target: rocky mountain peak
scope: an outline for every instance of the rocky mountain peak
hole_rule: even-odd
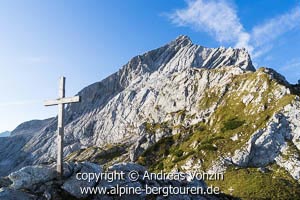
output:
[[[68,109],[72,114],[70,121],[79,116],[83,113],[103,105],[117,94],[129,86],[134,84],[138,84],[146,80],[153,74],[153,76],[169,76],[177,72],[179,72],[189,68],[198,68],[215,69],[225,67],[236,67],[241,69],[244,71],[255,71],[249,53],[244,49],[238,49],[221,47],[219,48],[209,48],[194,44],[188,36],[180,35],[174,40],[158,48],[137,56],[133,57],[130,61],[120,68],[120,70],[100,82],[95,83],[85,88],[78,93],[83,97],[82,103],[71,105]]]
[[[169,65],[163,65],[162,66],[160,62],[160,70],[169,73],[191,67],[212,69],[224,67],[229,66],[233,66],[238,67],[246,71],[256,71],[253,65],[249,54],[246,49],[242,48],[242,49],[220,47],[218,48],[209,48],[193,43],[189,37],[184,35],[180,35],[174,40],[162,47],[147,53],[141,56],[151,56],[155,55],[159,52],[164,53],[154,57],[156,58],[163,56],[163,58],[170,58],[167,60]],[[159,68],[155,68],[156,71]]]
[[[170,42],[173,44],[178,45],[185,46],[189,44],[192,44],[192,42],[190,38],[188,36],[184,35],[180,35],[174,40]]]
[[[106,166],[112,166],[117,163],[130,161],[138,163],[153,171],[182,171],[187,172],[200,169],[215,173],[226,172],[227,176],[247,183],[243,190],[248,188],[248,183],[256,181],[258,176],[264,178],[265,182],[260,181],[257,186],[259,193],[264,186],[259,184],[277,181],[276,187],[286,191],[288,185],[295,185],[300,179],[300,118],[299,85],[290,85],[281,74],[269,68],[254,69],[250,56],[245,49],[225,48],[208,48],[195,44],[186,36],[179,36],[178,38],[159,48],[134,57],[117,72],[102,80],[86,87],[79,92],[82,102],[70,105],[66,109],[64,152],[65,159],[70,162],[70,171],[81,165],[83,170],[93,168],[87,161]],[[6,176],[13,171],[20,170],[8,176],[13,183],[24,183],[20,174],[42,174],[42,183],[46,182],[44,174],[51,175],[56,157],[56,129],[57,117],[41,121],[35,120],[24,123],[17,127],[10,136],[0,140],[0,176]],[[232,187],[232,181],[225,181],[226,188]],[[40,165],[46,165],[45,170],[40,171]],[[67,191],[72,187],[66,186],[62,188]],[[129,164],[130,169],[135,169],[135,165]],[[291,177],[280,175],[287,172]],[[35,164],[36,167],[22,167]],[[52,178],[48,176],[48,181],[52,183]],[[258,170],[264,171],[263,177]],[[24,187],[33,185],[26,183]],[[35,180],[26,175],[29,180]],[[30,173],[37,170],[39,173]]]

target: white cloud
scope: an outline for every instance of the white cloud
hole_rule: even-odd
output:
[[[253,27],[252,31],[246,31],[240,21],[234,6],[225,0],[188,0],[186,8],[176,10],[168,16],[175,25],[182,26],[187,26],[199,31],[206,32],[215,38],[215,40],[221,43],[225,42],[230,43],[239,48],[243,47],[247,49],[254,58],[257,58],[265,54],[272,49],[273,45],[272,42],[280,36],[287,32],[292,30],[300,26],[300,6],[297,7],[282,15],[280,15],[268,20],[262,24]]]
[[[297,72],[300,66],[300,59],[294,59],[288,62],[282,67],[279,69],[282,71],[288,71],[288,70],[296,72],[296,70]]]
[[[253,51],[251,56],[255,59],[256,58],[258,58],[270,51],[273,47],[273,45],[271,44],[267,44],[263,46],[255,46],[255,51]]]
[[[47,57],[41,56],[27,56],[29,57],[25,57],[21,60],[25,63],[28,64],[39,64],[46,63],[48,61]]]
[[[177,10],[169,15],[169,17],[173,23],[179,26],[188,26],[198,31],[203,31],[208,33],[214,37],[218,42],[227,42],[234,43],[236,47],[246,47],[250,52],[253,48],[250,44],[249,46],[250,35],[246,32],[237,15],[234,7],[226,1],[216,0],[207,1],[207,0],[193,0],[187,1],[187,8]]]
[[[273,18],[260,25],[255,26],[252,31],[252,39],[255,43],[255,46],[260,46],[270,42],[278,37],[283,34],[294,29],[295,28],[300,27],[300,6],[298,6],[287,13],[286,13]]]
[[[26,101],[16,101],[4,102],[0,102],[0,107],[13,106],[25,105],[34,104],[40,103],[43,101],[32,100],[28,100]]]

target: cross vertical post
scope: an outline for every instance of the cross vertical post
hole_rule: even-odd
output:
[[[59,81],[59,97],[58,99],[45,101],[43,105],[48,106],[58,105],[58,112],[57,131],[57,173],[59,178],[63,178],[63,151],[64,143],[63,145],[64,139],[64,114],[65,116],[64,109],[64,105],[69,103],[73,103],[80,102],[80,96],[70,97],[65,97],[65,77],[61,77]]]
[[[64,104],[60,103],[62,104],[58,104],[58,112],[57,135],[57,168],[58,176],[62,176],[63,174],[63,149],[64,131]],[[59,82],[59,98],[63,99],[65,96],[65,77],[61,77]]]

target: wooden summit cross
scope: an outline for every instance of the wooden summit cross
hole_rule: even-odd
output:
[[[58,116],[57,135],[57,172],[60,179],[63,175],[63,149],[64,129],[64,105],[69,103],[73,103],[80,102],[80,96],[69,97],[65,97],[65,77],[61,77],[59,83],[59,98],[54,100],[48,100],[44,102],[44,106],[49,106],[58,105]]]

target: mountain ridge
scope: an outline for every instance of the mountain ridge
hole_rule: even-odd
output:
[[[122,161],[126,162],[130,161],[137,162],[154,170],[191,170],[195,167],[215,172],[222,172],[230,170],[232,166],[243,169],[248,167],[267,168],[275,163],[290,174],[288,179],[300,180],[300,160],[292,158],[299,156],[296,149],[300,149],[300,128],[298,111],[300,111],[299,94],[297,87],[291,84],[280,74],[269,68],[261,68],[257,70],[253,67],[250,56],[245,49],[208,48],[193,44],[187,36],[180,36],[173,41],[159,48],[134,57],[117,72],[99,82],[87,86],[78,93],[82,98],[82,103],[67,105],[66,110],[65,142],[64,155],[67,161],[90,161],[107,165]],[[55,162],[56,154],[55,132],[57,118],[52,118],[34,125],[27,123],[26,127],[30,127],[24,132],[32,134],[16,134],[12,137],[0,141],[0,175],[5,175],[24,166]],[[12,138],[18,138],[18,142]]]
[[[78,121],[78,117],[85,116],[89,116],[94,112],[101,109],[113,98],[130,85],[139,84],[144,79],[149,79],[149,76],[154,73],[160,73],[164,76],[169,76],[177,71],[192,67],[213,69],[222,66],[232,66],[232,61],[237,61],[237,66],[239,69],[249,71],[255,71],[251,61],[250,56],[245,49],[217,48],[206,48],[192,43],[189,37],[181,35],[169,43],[159,48],[134,57],[117,72],[98,82],[86,87],[77,94],[82,96],[82,103],[68,105],[66,109],[66,124]],[[45,145],[43,142],[40,143],[42,136],[40,136],[31,140],[31,142],[28,146],[34,147],[30,151],[35,151]],[[56,129],[56,125],[55,120],[44,130],[46,137],[50,137]],[[53,145],[48,144],[47,150],[51,146],[53,156],[46,156],[46,159],[53,158],[55,161],[55,147],[54,149],[55,140],[53,135],[50,140]],[[75,143],[67,153],[79,148]],[[87,125],[86,129],[93,128],[92,125]],[[44,127],[39,127],[41,132]],[[66,138],[66,144],[68,144],[68,138]],[[217,60],[213,59],[217,56]],[[40,132],[35,130],[34,132]]]
[[[11,132],[10,134],[10,131],[5,131],[1,133],[0,132],[0,137],[6,137],[10,136]]]

